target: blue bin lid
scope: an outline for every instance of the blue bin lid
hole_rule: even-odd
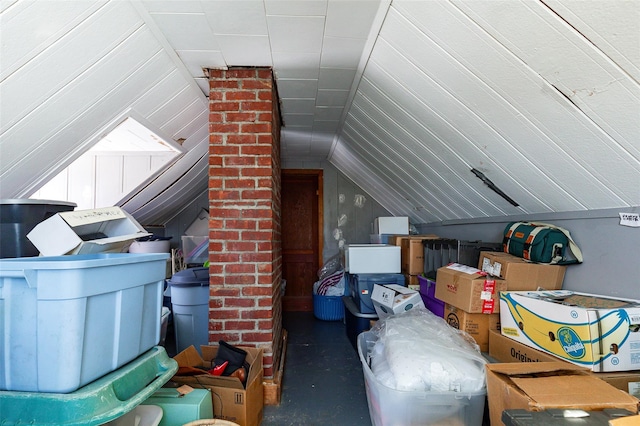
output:
[[[169,285],[176,286],[209,286],[209,267],[196,267],[194,268],[189,268],[175,273],[168,282]]]

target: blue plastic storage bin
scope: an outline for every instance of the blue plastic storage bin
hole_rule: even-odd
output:
[[[318,295],[314,294],[313,296],[314,316],[320,320],[333,321],[342,320],[344,317],[344,305],[342,301],[342,296],[332,296]]]
[[[373,290],[374,284],[394,284],[406,286],[405,278],[403,274],[392,273],[394,274],[347,274],[347,280],[350,293],[360,313],[367,314],[376,313],[371,299],[371,295]]]
[[[158,344],[160,338],[162,295],[168,254],[101,253],[101,254],[0,259],[0,343],[0,366],[0,390],[65,393],[73,391],[124,365]]]

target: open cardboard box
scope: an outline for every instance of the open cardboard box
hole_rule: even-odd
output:
[[[237,346],[247,352],[246,360],[250,366],[245,387],[237,377],[217,376],[207,374],[191,375],[187,376],[173,375],[172,381],[181,384],[187,384],[192,387],[210,389],[212,394],[214,418],[235,422],[241,426],[257,426],[262,422],[264,401],[263,390],[263,350],[259,348]],[[201,346],[202,357],[193,345],[178,353],[174,358],[179,367],[199,367],[207,369],[211,368],[218,350],[218,346]]]
[[[39,223],[27,234],[27,238],[31,241],[43,256],[55,256],[75,254],[88,254],[114,252],[126,252],[133,241],[138,238],[151,235],[128,213],[119,207],[107,207],[95,209],[70,211],[58,213]]]
[[[395,314],[407,311],[414,308],[420,307],[425,308],[424,303],[419,292],[396,284],[374,284],[371,299],[378,317],[382,319]]]
[[[530,347],[501,334],[500,331],[493,330],[489,330],[489,356],[499,363],[518,362],[559,362],[561,359],[551,354]],[[640,370],[616,372],[606,372],[592,373],[597,377],[605,381],[618,389],[622,390],[636,397],[640,398]]]
[[[640,400],[616,388],[595,376],[586,368],[560,361],[558,362],[498,363],[486,365],[489,412],[492,425],[501,425],[502,411],[510,409],[524,409],[528,411],[541,411],[554,408],[563,409],[578,409],[588,411],[615,408],[624,409],[637,414]]]

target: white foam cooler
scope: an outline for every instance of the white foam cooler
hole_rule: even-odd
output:
[[[0,343],[0,390],[67,393],[74,391],[133,360],[157,344],[160,339],[162,293],[168,254],[101,253],[85,255],[0,259]]]
[[[345,250],[345,271],[354,274],[370,274],[401,273],[401,247],[384,244],[348,244]]]

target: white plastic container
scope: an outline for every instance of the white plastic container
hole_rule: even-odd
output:
[[[486,389],[478,392],[433,392],[401,391],[387,387],[378,381],[368,365],[367,356],[375,341],[372,332],[364,332],[358,335],[357,342],[358,352],[363,368],[366,392],[371,420],[374,426],[384,426],[401,425],[406,426],[449,425],[482,426],[485,403]]]
[[[102,253],[86,255],[0,259],[0,343],[0,366],[0,390],[69,393],[122,366],[159,343],[160,336],[162,297],[167,254]]]
[[[374,219],[374,226],[373,233],[376,234],[409,235],[409,217],[378,217]]]
[[[401,247],[397,246],[382,244],[351,244],[346,246],[345,253],[345,270],[352,274],[370,274],[401,273]]]

